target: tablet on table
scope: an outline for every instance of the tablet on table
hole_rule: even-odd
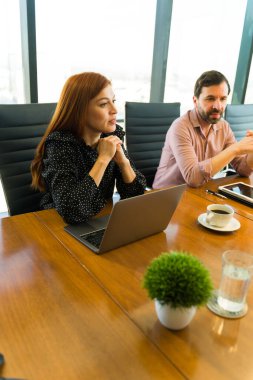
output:
[[[253,186],[246,184],[242,182],[235,182],[237,183],[226,184],[228,185],[219,186],[219,192],[220,192],[235,200],[245,203],[253,207]]]

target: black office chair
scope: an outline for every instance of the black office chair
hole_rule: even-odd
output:
[[[125,118],[126,140],[127,149],[130,156],[133,160],[137,169],[141,171],[145,176],[149,187],[152,187],[153,180],[160,160],[162,150],[167,132],[173,121],[180,116],[180,103],[152,103],[126,102],[125,107]]]
[[[240,141],[245,135],[247,130],[249,129],[253,129],[253,104],[240,104],[238,105],[232,104],[228,105],[227,105],[225,113],[225,118],[229,123],[232,129],[237,140]]]
[[[8,208],[9,214],[12,215],[35,211],[40,209],[39,205],[42,195],[39,191],[34,191],[31,187],[31,180],[30,165],[35,153],[35,150],[45,131],[56,107],[56,103],[49,103],[47,104],[22,104],[0,105],[0,174]]]

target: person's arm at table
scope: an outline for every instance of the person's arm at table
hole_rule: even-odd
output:
[[[101,138],[98,143],[97,152],[98,150],[98,157],[94,165],[90,171],[89,174],[93,179],[98,187],[104,175],[106,169],[108,165],[115,155],[115,154],[117,150],[117,145],[119,145],[122,143],[120,139],[116,136],[111,135],[105,138]]]
[[[193,147],[193,143],[187,129],[182,125],[175,127],[171,127],[169,139],[168,140],[182,175],[186,183],[190,186],[195,187],[203,185],[206,182],[211,179],[211,177],[222,169],[233,160],[238,161],[236,169],[240,167],[241,161],[245,161],[245,158],[237,160],[235,158],[240,155],[244,155],[250,152],[253,152],[253,131],[251,136],[247,136],[239,142],[236,141],[232,132],[228,139],[228,146],[216,155],[200,162]],[[241,166],[245,170],[238,170],[238,173],[242,175],[247,175],[250,169],[245,162]],[[252,157],[250,153],[250,160]],[[245,165],[247,169],[246,171]]]
[[[120,169],[123,180],[126,183],[131,183],[136,178],[136,174],[131,166],[130,162],[126,155],[125,154],[121,145],[119,144],[117,147],[116,152],[114,158],[113,158],[116,163]]]
[[[211,158],[211,162],[212,166],[211,175],[213,175],[219,171],[236,157],[238,156],[247,154],[247,158],[246,158],[248,166],[253,169],[253,133],[252,136],[247,136],[238,142],[236,142],[225,149],[219,153],[215,156]]]
[[[249,167],[253,169],[253,151],[251,154],[250,152],[247,156],[247,163],[249,166]],[[252,130],[248,130],[246,134],[246,137],[253,137],[253,132]]]
[[[134,163],[129,156],[128,153],[123,144],[122,143],[121,148],[120,157],[118,156],[114,159],[117,165],[116,170],[116,186],[121,198],[122,199],[134,196],[143,194],[147,185],[146,180],[144,176],[140,171],[136,169]]]

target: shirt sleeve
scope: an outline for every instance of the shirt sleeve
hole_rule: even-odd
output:
[[[56,209],[67,223],[74,223],[83,222],[95,215],[105,206],[106,200],[94,181],[90,175],[85,173],[85,167],[84,170],[84,176],[80,179],[76,162],[75,163],[76,153],[75,154],[76,146],[70,142],[62,141],[60,142],[52,141],[47,143],[46,148],[46,153],[44,163],[43,177],[46,183]]]
[[[58,140],[53,139],[46,142],[44,159],[43,163],[44,167],[42,174],[47,187],[47,192],[45,196],[43,204],[44,208],[55,207],[56,209],[66,222],[72,224],[86,221],[100,212],[106,204],[108,199],[112,197],[115,181],[121,198],[126,198],[138,195],[143,194],[145,189],[146,184],[145,177],[139,172],[136,169],[131,161],[131,165],[137,176],[132,183],[124,183],[121,173],[117,165],[111,160],[99,186],[97,186],[94,180],[89,174],[91,168],[96,161],[97,157],[96,153],[89,155],[89,165],[84,162],[78,145],[74,140],[62,138]],[[125,155],[129,158],[124,148]]]
[[[122,199],[134,196],[143,194],[146,187],[146,180],[143,174],[135,168],[135,166],[133,162],[130,158],[124,146],[122,144],[122,148],[124,152],[124,153],[129,160],[130,164],[136,175],[135,179],[130,183],[125,183],[123,180],[122,175],[117,165],[116,174],[116,186],[119,193]]]
[[[211,159],[209,158],[203,161],[199,161],[196,153],[193,146],[188,130],[182,125],[174,123],[176,124],[172,125],[166,138],[167,139],[172,151],[180,171],[186,183],[190,186],[195,187],[200,186],[206,182],[211,178],[211,172],[212,168],[211,163]]]

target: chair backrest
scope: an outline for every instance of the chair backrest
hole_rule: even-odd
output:
[[[40,208],[39,204],[42,196],[38,191],[34,191],[31,187],[31,181],[30,164],[34,157],[35,150],[45,131],[56,107],[56,103],[48,103],[46,104],[16,104],[0,105],[0,174],[8,208],[10,215],[14,215],[39,210]]]
[[[141,171],[146,176],[147,184],[151,188],[156,171],[160,161],[161,153],[164,143],[166,134],[173,121],[180,116],[180,103],[152,103],[126,102],[125,109],[125,118],[126,140],[127,150],[137,169]]]
[[[247,130],[253,128],[253,104],[242,104],[238,105],[230,104],[231,105],[227,105],[225,113],[225,118],[229,123],[232,129],[237,140],[240,141],[245,135]]]

